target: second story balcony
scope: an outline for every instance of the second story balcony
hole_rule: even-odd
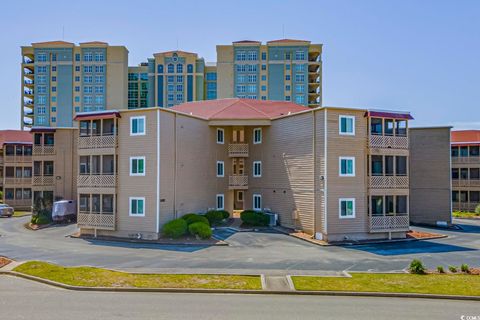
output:
[[[47,175],[43,176],[39,175],[35,175],[33,178],[32,183],[33,186],[53,186],[54,184],[54,176],[52,175]]]
[[[479,187],[480,189],[480,179],[452,179],[452,187]]]
[[[85,149],[108,148],[116,148],[117,146],[117,136],[115,135],[101,135],[83,136],[83,135],[78,138],[78,148],[81,149]]]
[[[111,174],[100,174],[96,175],[77,175],[77,188],[112,188],[116,187],[117,183],[117,175]]]
[[[407,176],[370,176],[369,179],[369,188],[376,189],[408,189],[409,187],[409,177]]]
[[[229,157],[249,157],[249,145],[245,143],[232,143],[228,145],[228,149]]]
[[[233,175],[229,176],[229,189],[232,190],[243,190],[248,189],[248,176],[246,175]]]

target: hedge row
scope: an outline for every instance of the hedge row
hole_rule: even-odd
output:
[[[243,223],[244,223],[251,226],[267,226],[269,225],[270,217],[264,213],[260,211],[248,210],[244,210],[246,211],[241,212],[240,217]]]

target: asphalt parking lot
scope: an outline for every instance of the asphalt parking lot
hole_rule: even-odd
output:
[[[480,266],[480,221],[464,220],[456,220],[463,230],[443,230],[415,227],[414,229],[447,234],[448,238],[434,240],[379,244],[322,247],[275,232],[231,232],[219,234],[228,242],[230,246],[171,246],[152,244],[131,243],[76,239],[67,237],[76,231],[75,225],[58,226],[33,232],[24,228],[23,224],[28,221],[29,217],[0,219],[0,254],[18,260],[42,260],[69,266],[88,265],[129,271],[146,272],[209,273],[314,274],[339,271],[373,271],[382,272],[404,270],[413,258],[419,258],[432,268],[438,265],[458,265],[466,263],[472,266]]]

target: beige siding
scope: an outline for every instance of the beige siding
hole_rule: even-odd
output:
[[[451,183],[450,154],[450,127],[443,128],[421,128],[409,130],[411,155],[410,156],[410,222],[420,224],[430,224],[434,225],[439,221],[444,221],[451,225]]]

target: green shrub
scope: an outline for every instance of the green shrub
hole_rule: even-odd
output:
[[[240,217],[243,223],[253,226],[268,226],[269,222],[269,216],[268,216],[262,212],[250,210],[246,210],[242,212],[241,211]]]
[[[476,214],[480,215],[480,205],[478,205],[477,207],[476,205],[475,212]]]
[[[221,212],[223,216],[223,219],[228,219],[230,217],[230,213],[227,211],[223,210],[219,210],[219,212]]]
[[[206,213],[205,216],[208,220],[210,223],[210,225],[218,224],[224,220],[227,213],[229,217],[229,213],[223,210],[211,210]]]
[[[455,273],[457,272],[457,267],[453,266],[449,266],[448,268],[450,272]]]
[[[175,219],[165,224],[162,229],[162,232],[164,236],[172,238],[178,238],[186,234],[187,230],[187,222],[183,219]]]
[[[212,234],[212,231],[209,225],[205,223],[201,222],[196,222],[189,225],[188,229],[190,234],[200,237],[202,239],[207,239],[211,238]]]
[[[416,259],[414,259],[410,264],[409,269],[410,273],[415,274],[424,274],[426,270],[425,266],[423,264],[420,260]]]
[[[52,220],[47,216],[45,215],[39,215],[36,220],[36,224],[39,225],[43,225],[51,223]]]
[[[437,266],[437,271],[440,273],[445,273],[444,267],[442,266]]]
[[[186,221],[188,226],[194,223],[199,222],[206,223],[204,224],[210,225],[209,220],[204,216],[196,214],[187,214],[183,216],[182,215],[182,219]]]
[[[468,265],[466,264],[462,264],[461,267],[461,271],[465,273],[469,273],[470,271],[470,269]]]
[[[37,224],[37,216],[33,216],[32,214],[31,220],[31,224]]]

